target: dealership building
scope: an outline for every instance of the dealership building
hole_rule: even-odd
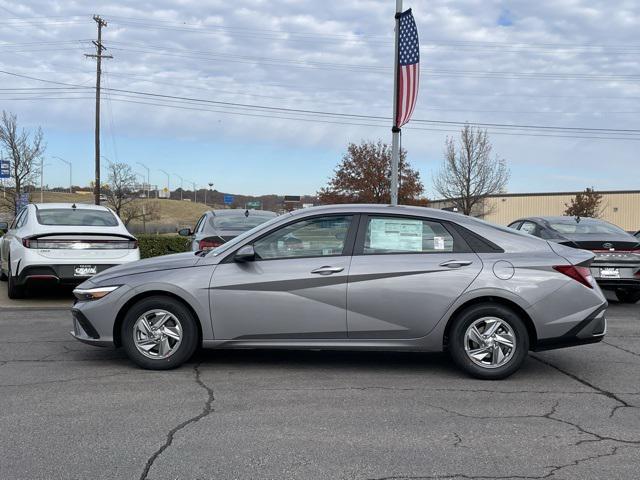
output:
[[[548,193],[517,193],[493,195],[486,198],[473,214],[473,215],[498,224],[506,225],[519,218],[533,216],[553,216],[562,215],[568,205],[578,192],[552,192]],[[635,231],[640,230],[640,190],[624,190],[619,191],[598,191],[602,196],[600,218],[629,231]],[[429,203],[430,208],[451,209],[452,203],[446,200],[434,200]]]

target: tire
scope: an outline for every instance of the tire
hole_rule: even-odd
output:
[[[7,294],[10,299],[21,299],[25,297],[25,286],[16,284],[16,279],[12,274],[11,269],[10,258],[8,261],[8,275],[7,283],[8,281],[7,290]]]
[[[472,306],[460,312],[454,320],[449,336],[449,351],[455,363],[467,373],[475,378],[491,380],[503,379],[511,375],[520,368],[528,355],[529,345],[529,335],[523,320],[512,310],[500,304],[488,303]],[[477,333],[482,334],[489,331],[492,326],[497,326],[498,341],[493,337],[486,338],[481,335],[482,344],[473,341],[474,335],[471,327],[475,325]],[[477,350],[475,360],[468,354],[465,345],[471,350]],[[511,350],[506,345],[509,338],[514,339],[511,343],[515,348]]]
[[[629,303],[634,304],[640,300],[640,290],[629,290],[617,289],[615,292],[617,297],[620,302],[625,303]]]
[[[166,296],[153,296],[142,300],[132,306],[126,314],[121,329],[121,339],[123,348],[130,359],[139,366],[145,369],[158,370],[166,370],[175,368],[189,360],[197,348],[199,336],[195,317],[184,304],[173,298]],[[161,329],[153,330],[166,314],[170,316]],[[138,321],[144,316],[152,331],[149,335],[142,321]],[[162,356],[163,344],[170,350],[166,356]],[[138,340],[138,344],[144,344],[139,348],[136,344],[134,334]],[[145,356],[140,350],[148,351]],[[180,336],[179,342],[175,336]]]

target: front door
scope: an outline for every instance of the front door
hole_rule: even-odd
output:
[[[232,340],[346,338],[346,286],[350,265],[355,223],[351,215],[334,215],[302,219],[277,228],[253,242],[256,255],[255,261],[240,263],[230,261],[219,264],[214,273],[211,283],[210,298],[215,338]]]
[[[392,216],[371,216],[362,218],[349,276],[347,307],[348,311],[348,338],[353,339],[380,339],[417,338],[428,334],[443,316],[456,298],[465,291],[482,269],[481,259],[461,240],[441,222],[414,217]]]

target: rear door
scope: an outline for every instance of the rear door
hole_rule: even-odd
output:
[[[440,320],[456,298],[465,291],[482,269],[481,259],[473,252],[454,229],[436,220],[405,216],[370,215],[362,216],[350,269],[347,296],[347,315],[348,337],[355,339],[378,338],[416,338],[426,335]]]

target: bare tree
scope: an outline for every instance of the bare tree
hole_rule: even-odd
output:
[[[492,157],[492,147],[486,130],[477,129],[467,124],[462,128],[458,145],[452,137],[447,137],[445,151],[445,157],[442,168],[434,178],[434,186],[437,192],[445,199],[450,201],[460,211],[466,215],[470,215],[476,205],[482,204],[487,196],[503,192],[511,175],[505,161],[497,156]]]
[[[33,132],[18,128],[17,115],[3,111],[0,121],[0,151],[3,157],[8,158],[11,164],[10,190],[12,195],[0,197],[0,201],[3,207],[15,215],[17,211],[19,197],[24,187],[33,183],[40,167],[40,160],[46,148],[43,138],[43,133],[40,127]]]

